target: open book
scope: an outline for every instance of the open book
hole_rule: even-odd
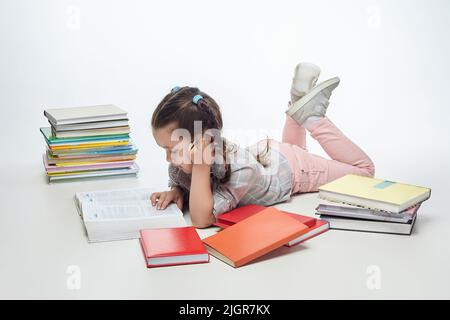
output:
[[[89,242],[131,239],[139,238],[139,230],[144,229],[176,227],[186,226],[182,211],[175,204],[171,204],[164,210],[158,210],[151,204],[150,199],[151,194],[156,191],[150,188],[139,188],[137,189],[125,189],[85,192],[80,192],[75,194],[75,200],[76,206],[85,226]]]

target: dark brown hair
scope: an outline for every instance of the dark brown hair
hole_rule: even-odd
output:
[[[158,129],[164,127],[169,124],[175,122],[178,128],[182,128],[188,130],[193,140],[194,138],[194,121],[201,121],[203,134],[207,129],[215,129],[221,132],[223,125],[221,111],[216,101],[207,94],[194,87],[185,86],[172,91],[167,94],[157,106],[153,113],[151,121],[151,125],[153,129]],[[220,184],[228,181],[231,174],[230,165],[226,160],[227,154],[236,151],[234,144],[230,144],[221,139],[223,142],[223,154],[226,171],[225,177],[219,180]],[[266,165],[262,159],[262,154],[258,153],[256,157],[258,162]],[[203,97],[195,104],[193,101],[193,96],[200,95]],[[267,153],[269,149],[268,141],[264,152]]]

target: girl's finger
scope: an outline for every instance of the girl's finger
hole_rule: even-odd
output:
[[[157,205],[156,206],[157,209],[160,209],[162,204],[165,200],[167,195],[166,193],[162,193],[159,198],[158,201]]]
[[[150,198],[152,205],[155,206],[156,202],[156,201],[160,196],[161,193],[160,192],[156,192],[152,194]]]
[[[170,202],[171,202],[170,199],[169,200],[168,198],[164,200],[161,204],[160,209],[163,210],[167,207]]]

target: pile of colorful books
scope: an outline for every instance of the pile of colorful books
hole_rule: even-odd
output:
[[[133,188],[112,190],[80,192],[76,193],[74,198],[76,206],[84,224],[89,242],[107,241],[139,238],[148,268],[175,265],[210,262],[208,252],[220,260],[234,267],[239,267],[282,247],[294,247],[329,230],[328,222],[317,218],[280,210],[273,207],[266,207],[254,204],[244,205],[219,215],[214,225],[223,230],[201,240],[193,227],[188,227],[181,211],[174,202],[163,210],[157,210],[148,199],[156,191],[151,188]]]
[[[155,267],[182,264],[209,262],[208,252],[216,258],[236,268],[240,267],[284,246],[289,247],[296,246],[329,230],[328,222],[315,218],[280,210],[276,208],[251,204],[241,206],[219,216],[214,225],[224,229],[217,233],[200,240],[192,227],[184,228],[166,228],[141,230],[141,244],[147,263],[147,267]]]
[[[431,189],[423,187],[391,181],[355,175],[350,174],[324,185],[319,188],[320,203],[316,210],[316,214],[330,223],[330,229],[335,229],[359,231],[387,233],[410,235],[414,226],[419,208],[423,202],[431,197]]]
[[[77,179],[111,176],[136,176],[139,170],[135,161],[138,150],[130,138],[130,128],[126,111],[114,105],[100,105],[94,106],[63,108],[54,108],[45,110],[44,114],[50,123],[50,127],[39,128],[47,143],[47,151],[42,157],[49,182],[60,180]]]

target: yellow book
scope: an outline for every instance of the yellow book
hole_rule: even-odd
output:
[[[364,207],[369,209],[380,210],[398,213],[429,198],[431,194],[431,189],[403,183],[350,174],[319,187],[319,197],[326,200],[345,203]]]
[[[76,145],[67,145],[49,146],[50,150],[55,150],[74,149],[93,148],[93,147],[114,146],[125,146],[129,144],[129,142],[127,141],[122,141],[118,142],[111,142],[87,143]]]
[[[93,169],[91,170],[73,171],[55,172],[47,172],[47,176],[63,176],[76,174],[85,173],[91,173],[99,171],[100,170]]]
[[[86,165],[102,163],[111,163],[119,161],[128,161],[135,160],[137,156],[128,156],[126,157],[108,157],[110,158],[105,157],[98,160],[94,158],[90,159],[88,158],[80,159],[76,159],[69,161],[65,162],[61,160],[50,162],[49,160],[49,164],[54,165],[58,167],[74,166],[81,165]]]

